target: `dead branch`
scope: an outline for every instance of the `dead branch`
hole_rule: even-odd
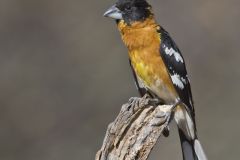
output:
[[[96,156],[96,160],[146,160],[157,141],[164,129],[169,124],[173,106],[167,105],[162,105],[155,107],[148,104],[150,99],[146,96],[142,98],[131,98],[128,103],[123,105],[121,110],[114,122],[109,125],[106,134],[102,147],[98,152]]]

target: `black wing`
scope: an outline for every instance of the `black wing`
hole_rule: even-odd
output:
[[[181,100],[184,104],[188,106],[192,113],[193,118],[194,116],[194,109],[192,96],[190,83],[188,77],[183,57],[179,49],[175,43],[172,39],[167,31],[166,31],[161,27],[159,31],[158,32],[160,33],[161,39],[160,53],[167,68],[175,88]]]

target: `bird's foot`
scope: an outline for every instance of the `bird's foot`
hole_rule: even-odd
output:
[[[156,106],[163,105],[164,104],[163,100],[156,98],[150,98],[148,102],[148,104],[152,106]]]
[[[141,99],[136,97],[132,97],[129,99],[129,103],[132,105],[130,106],[138,106],[140,103]]]

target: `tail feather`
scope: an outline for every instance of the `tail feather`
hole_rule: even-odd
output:
[[[196,132],[196,128],[194,120],[183,107],[180,106],[176,108],[175,115],[174,117],[177,123],[178,127],[181,144],[182,149],[183,157],[184,160],[207,160],[207,158],[201,145],[199,140],[198,140]]]
[[[181,144],[183,157],[184,160],[207,160],[207,158],[202,147],[202,145],[201,145],[199,140],[198,139],[188,140],[182,131],[179,128],[179,132]]]
[[[183,132],[182,133],[181,129],[179,129],[179,134],[181,143],[182,151],[183,159],[186,160],[197,160],[196,153],[195,155],[193,141],[189,141],[185,136]]]
[[[200,143],[200,142],[197,138],[194,142],[194,146],[195,152],[199,160],[207,160],[206,154],[205,154],[201,144]]]

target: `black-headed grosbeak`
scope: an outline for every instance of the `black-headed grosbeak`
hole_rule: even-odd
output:
[[[148,94],[165,104],[169,104],[176,105],[174,116],[178,126],[184,160],[205,160],[207,159],[200,143],[197,137],[195,119],[195,115],[190,84],[187,73],[183,57],[179,49],[166,30],[156,23],[151,5],[145,0],[118,0],[117,3],[107,10],[104,15],[106,17],[110,17],[116,20],[118,28],[121,34],[122,40],[127,47],[129,52],[130,64],[133,71],[137,87],[141,95]]]

